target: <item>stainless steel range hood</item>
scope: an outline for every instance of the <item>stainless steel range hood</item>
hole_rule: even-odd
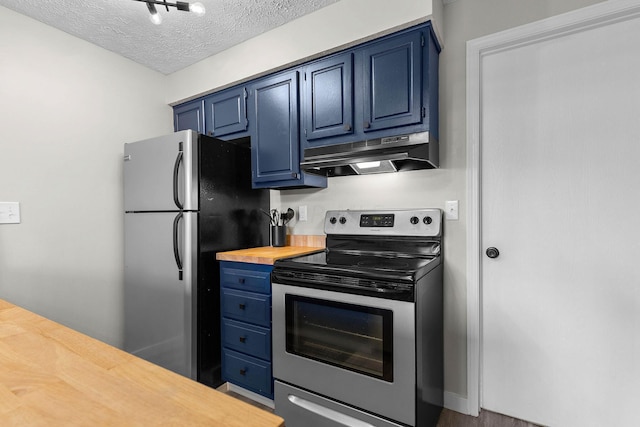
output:
[[[353,143],[338,144],[312,148],[304,150],[304,159],[300,167],[307,172],[328,176],[339,176],[437,168],[439,166],[438,141],[428,132],[410,134],[366,140]]]

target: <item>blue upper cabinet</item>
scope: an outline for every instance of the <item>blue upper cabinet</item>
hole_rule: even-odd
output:
[[[363,141],[428,131],[430,136],[438,140],[438,68],[440,47],[430,22],[421,24],[295,67],[217,92],[199,99],[174,107],[174,124],[176,131],[190,129],[226,140],[251,137],[252,187],[278,189],[308,187],[327,187],[327,177],[301,171],[300,164],[306,150],[337,144],[349,144]]]
[[[304,136],[307,141],[316,139],[349,134],[353,134],[353,122],[354,118],[353,105],[353,52],[348,52],[312,63],[304,68],[304,78],[302,94],[304,125]]]
[[[175,131],[192,130],[202,133],[204,128],[203,109],[203,105],[202,100],[196,100],[174,107],[174,127]]]
[[[363,50],[364,79],[363,98],[364,107],[363,128],[365,132],[404,126],[421,123],[422,117],[422,99],[421,94],[422,82],[421,45],[423,38],[421,32],[414,32],[372,44]]]
[[[248,127],[247,106],[247,89],[243,86],[238,86],[204,97],[205,125],[204,129],[207,135],[220,138],[232,134],[234,138],[246,135],[234,135],[247,131]]]
[[[430,22],[363,44],[306,65],[306,79],[302,87],[302,115],[301,144],[302,150],[336,144],[351,143],[372,139],[428,131],[437,139],[438,135],[438,57],[440,49]]]
[[[254,188],[282,188],[306,186],[326,187],[326,178],[300,173],[300,152],[298,115],[299,104],[298,97],[299,75],[298,70],[293,70],[271,76],[257,81],[250,85],[249,90],[250,96],[249,120],[252,124],[250,131],[251,138],[252,178]]]

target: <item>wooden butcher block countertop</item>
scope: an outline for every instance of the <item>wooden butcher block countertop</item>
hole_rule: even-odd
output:
[[[230,261],[260,264],[273,265],[276,260],[286,258],[304,255],[324,250],[325,241],[323,236],[297,236],[293,235],[288,237],[288,244],[292,246],[276,247],[269,246],[237,250],[217,253],[216,259],[220,261]]]
[[[275,427],[285,425],[281,418],[193,381],[0,299],[0,426],[186,426]]]

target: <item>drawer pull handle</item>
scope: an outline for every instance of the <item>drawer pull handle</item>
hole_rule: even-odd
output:
[[[242,336],[240,338],[239,336],[239,340],[241,343],[245,343],[246,341],[246,337]]]
[[[245,278],[239,278],[238,281],[240,284],[245,284]]]
[[[245,304],[241,303],[239,305],[239,309],[244,310],[245,310]]]
[[[240,369],[239,373],[241,374],[239,375],[245,376],[246,374],[246,369]]]

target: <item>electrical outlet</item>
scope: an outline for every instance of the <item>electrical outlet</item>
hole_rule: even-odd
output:
[[[308,220],[307,211],[307,206],[305,205],[303,206],[299,206],[298,213],[298,217],[299,221],[306,221]]]
[[[13,224],[20,223],[20,210],[18,202],[0,202],[0,223]]]
[[[457,200],[453,201],[446,201],[445,204],[445,219],[450,220],[458,220],[459,218],[459,204]]]

